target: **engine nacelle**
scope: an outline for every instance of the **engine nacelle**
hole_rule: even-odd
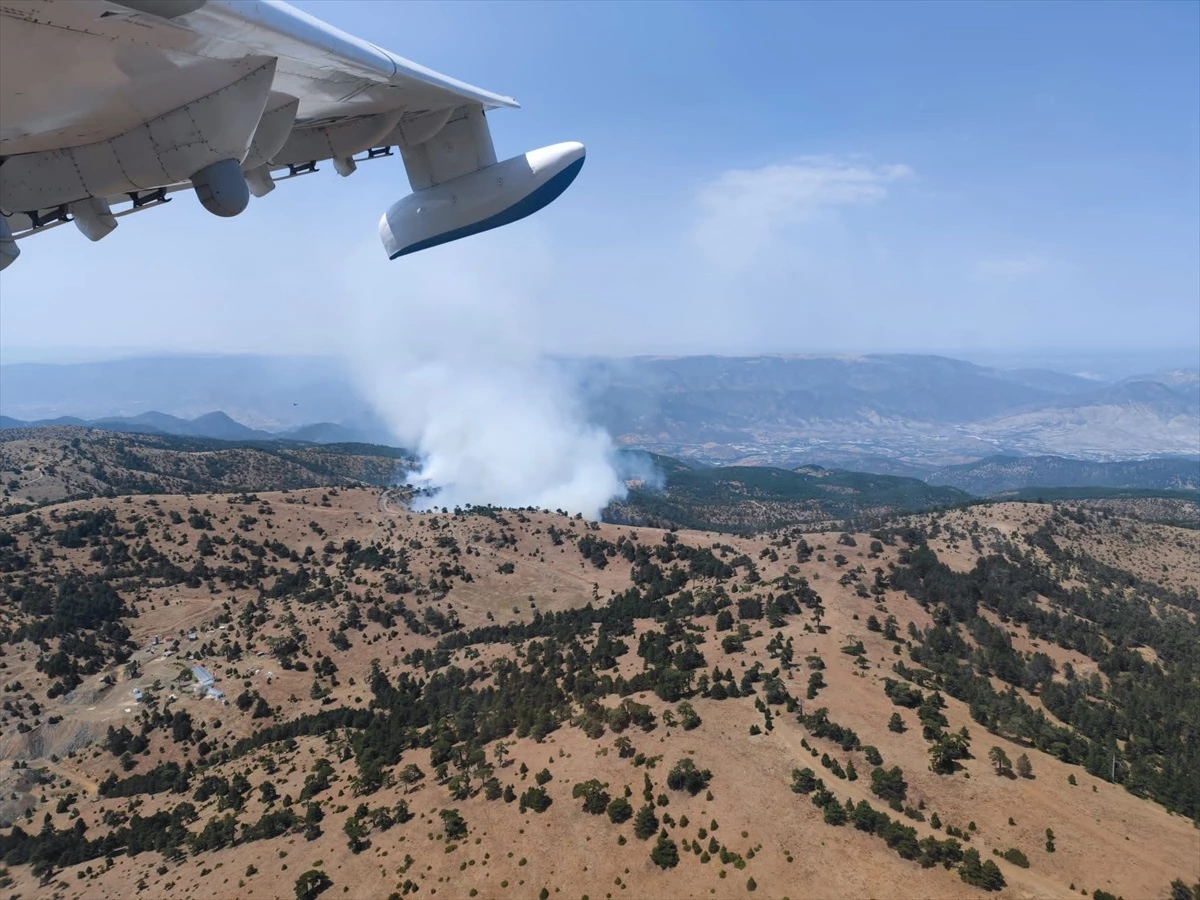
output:
[[[577,176],[583,165],[586,151],[581,143],[565,142],[534,150],[413,193],[392,205],[379,221],[380,236],[388,257],[392,259],[508,224],[537,212],[562,194]]]

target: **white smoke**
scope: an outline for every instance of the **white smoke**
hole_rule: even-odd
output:
[[[562,509],[595,519],[609,501],[626,493],[614,467],[614,450],[608,434],[587,423],[563,372],[544,359],[539,337],[547,316],[576,315],[568,299],[547,296],[551,263],[540,228],[527,222],[516,234],[502,230],[388,262],[376,244],[359,255],[350,278],[347,309],[353,321],[346,354],[366,396],[403,444],[421,455],[421,469],[409,481],[438,490],[423,503],[437,507],[475,504]]]
[[[666,475],[649,454],[641,451],[627,451],[618,455],[616,462],[616,468],[621,479],[645,490],[662,493],[666,487]]]

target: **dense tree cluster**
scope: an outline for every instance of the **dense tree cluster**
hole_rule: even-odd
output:
[[[911,658],[922,668],[894,667],[903,678],[939,688],[970,705],[972,717],[995,733],[1026,742],[1067,762],[1084,765],[1091,774],[1120,783],[1133,793],[1146,796],[1193,818],[1200,816],[1200,783],[1190,774],[1200,770],[1200,743],[1191,739],[1187,723],[1200,719],[1200,624],[1174,607],[1187,607],[1187,599],[1156,586],[1140,597],[1126,588],[1104,581],[1112,572],[1087,558],[1063,551],[1053,539],[1053,526],[1046,526],[1034,536],[1033,545],[1050,558],[1047,564],[1033,551],[1010,545],[1004,553],[982,557],[970,572],[955,572],[939,560],[920,532],[905,533],[907,543],[889,577],[893,586],[905,590],[933,613],[935,625],[919,634]],[[1109,683],[1068,673],[1065,681],[1054,677],[1054,667],[1043,653],[1025,656],[1015,650],[1008,633],[979,614],[981,608],[1027,627],[1032,636],[1083,653],[1096,661]],[[1019,696],[1017,687],[1040,692],[1043,706],[1068,727],[1058,726]],[[1065,589],[1055,570],[1085,583]],[[1012,685],[1008,691],[996,691],[987,676],[992,675]],[[1158,659],[1151,663],[1136,648],[1144,644],[1154,649]],[[1050,609],[1033,602],[1039,594],[1050,599]],[[959,629],[965,628],[975,643],[968,643]]]

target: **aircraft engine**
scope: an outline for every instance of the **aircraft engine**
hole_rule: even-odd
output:
[[[221,217],[233,217],[243,212],[249,203],[250,190],[238,159],[225,159],[206,166],[193,175],[190,180],[201,203],[208,212]]]
[[[388,256],[392,259],[508,224],[535,213],[558,197],[575,179],[583,165],[586,151],[582,143],[566,142],[540,148],[414,192],[392,205],[382,217],[379,224],[380,237]]]

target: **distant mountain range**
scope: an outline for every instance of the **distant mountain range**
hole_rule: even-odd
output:
[[[128,359],[68,364],[23,363],[0,365],[0,414],[26,421],[54,419],[65,416],[89,420],[136,417],[154,410],[189,420],[218,409],[252,429],[279,432],[317,422],[334,422],[358,430],[384,430],[369,403],[362,397],[344,363],[327,357],[233,355],[133,357]]]
[[[928,484],[951,486],[978,496],[989,496],[1029,488],[1097,488],[1148,489],[1162,491],[1200,491],[1200,459],[1179,457],[1109,462],[1099,462],[1050,456],[1022,457],[995,456],[972,463],[939,469],[923,477]]]
[[[136,416],[126,417],[110,417],[88,420],[67,416],[50,419],[26,421],[0,415],[0,430],[54,426],[79,426],[115,432],[211,438],[230,441],[282,440],[319,444],[352,443],[378,443],[388,447],[392,442],[380,441],[377,433],[327,422],[310,424],[275,432],[251,428],[236,421],[223,412],[218,411],[187,419],[155,411],[151,411]]]
[[[787,469],[809,464],[923,478],[936,471],[1001,455],[1023,457],[1053,456],[1100,461],[1200,454],[1200,369],[1178,369],[1112,381],[1037,368],[1003,369],[943,357],[918,355],[776,356],[745,357],[696,356],[558,360],[565,377],[577,384],[588,419],[606,428],[620,447],[640,449],[707,464],[769,465]],[[174,356],[67,365],[21,364],[0,366],[0,413],[23,422],[64,421],[64,417],[106,427],[243,439],[281,436],[320,443],[352,440],[388,444],[396,443],[341,362],[326,357]]]
[[[1111,383],[1044,370],[1003,370],[940,357],[894,355],[843,357],[804,356],[644,358],[623,361],[597,360],[575,363],[574,371],[586,386],[591,417],[608,428],[620,443],[673,456],[710,462],[771,465],[789,468],[813,462],[828,466],[907,474],[1007,453],[1015,455],[1055,455],[1102,460],[1161,455],[1200,455],[1200,373],[1188,369]]]

